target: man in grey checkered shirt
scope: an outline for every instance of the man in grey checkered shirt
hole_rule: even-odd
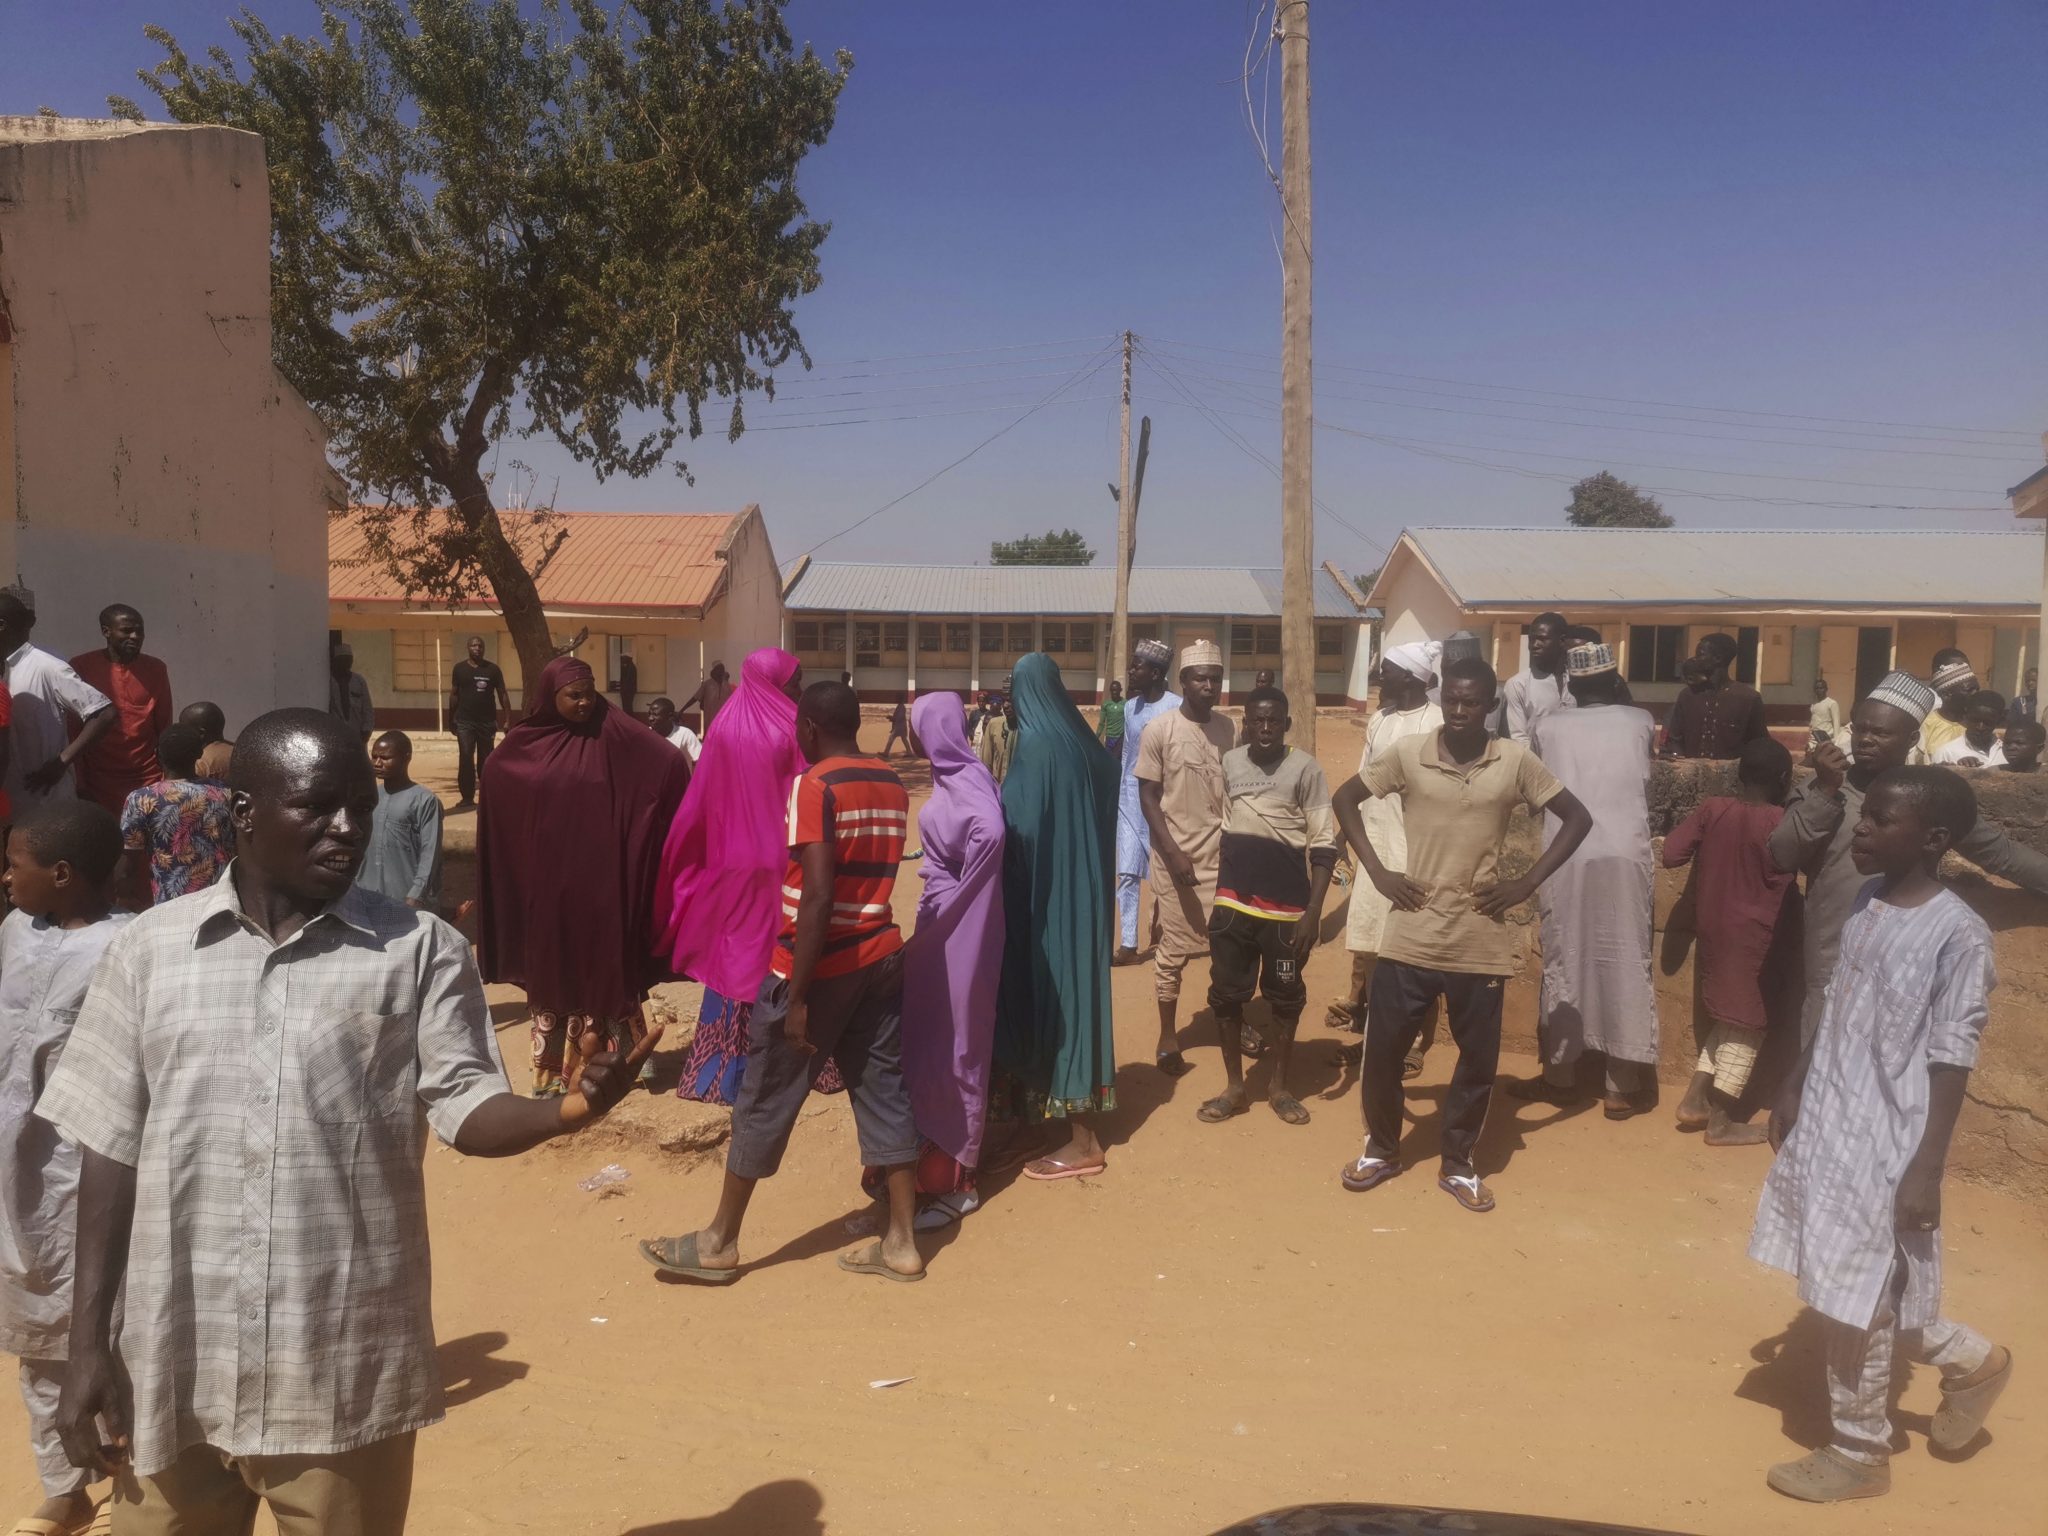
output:
[[[318,710],[263,715],[238,740],[231,776],[238,857],[219,883],[141,915],[107,948],[65,1053],[36,1110],[83,1149],[70,1359],[57,1419],[70,1459],[116,1478],[116,1529],[127,1536],[244,1536],[264,1500],[285,1536],[398,1536],[406,1524],[415,1431],[443,1416],[431,1315],[423,1163],[427,1126],[464,1154],[512,1155],[595,1121],[627,1091],[660,1031],[626,1055],[597,1054],[572,1093],[550,1101],[515,1096],[504,1073],[479,978],[464,939],[435,917],[354,885],[376,805],[376,783],[352,726]],[[118,1341],[112,1318],[125,1283]]]

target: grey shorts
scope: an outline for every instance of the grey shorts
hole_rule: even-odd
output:
[[[901,1064],[901,951],[848,975],[812,981],[808,996],[808,1038],[817,1050],[807,1055],[790,1046],[784,1034],[790,988],[784,978],[768,976],[748,1019],[748,1059],[734,1107],[727,1171],[754,1180],[776,1174],[797,1118],[816,1078],[828,1061],[836,1061],[850,1097],[863,1164],[872,1167],[896,1167],[916,1162],[918,1139]]]

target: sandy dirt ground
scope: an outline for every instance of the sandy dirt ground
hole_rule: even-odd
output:
[[[1947,1298],[1951,1312],[2016,1348],[2019,1375],[1973,1455],[1945,1462],[1923,1440],[1937,1392],[1931,1372],[1904,1382],[1893,1494],[1875,1503],[1816,1510],[1768,1491],[1763,1469],[1826,1436],[1817,1318],[1743,1253],[1767,1150],[1710,1150],[1659,1115],[1622,1124],[1497,1097],[1479,1159],[1501,1202],[1491,1216],[1468,1215],[1434,1186],[1438,1107],[1452,1058],[1440,1049],[1410,1093],[1409,1174],[1366,1196],[1344,1193],[1335,1174],[1359,1143],[1356,1084],[1321,1016],[1348,973],[1340,939],[1316,952],[1296,1086],[1315,1112],[1309,1127],[1287,1127],[1264,1109],[1218,1127],[1193,1116],[1222,1080],[1195,966],[1182,1029],[1197,1070],[1173,1084],[1150,1067],[1154,1025],[1149,968],[1115,972],[1120,1070],[1108,1173],[1055,1185],[989,1180],[984,1210],[928,1244],[929,1280],[907,1287],[842,1274],[833,1264],[864,1209],[846,1100],[813,1099],[781,1174],[756,1196],[738,1284],[710,1290],[661,1283],[634,1252],[634,1239],[700,1226],[717,1199],[724,1112],[637,1093],[604,1129],[508,1163],[429,1153],[437,1316],[450,1417],[422,1438],[412,1530],[428,1534],[530,1532],[561,1536],[778,1536],[783,1533],[1207,1532],[1264,1509],[1322,1500],[1387,1501],[1603,1520],[1690,1533],[1973,1533],[2039,1531],[2048,1494],[2048,1316],[2039,1304],[2048,1248],[2045,1212],[1971,1186],[1949,1186]],[[23,1513],[35,1498],[19,1405],[12,1395],[0,1410],[6,1490]],[[1323,754],[1334,775],[1355,763],[1358,735],[1350,721],[1325,721]],[[503,1049],[522,1083],[521,1005],[499,998]],[[603,1196],[577,1183],[615,1160],[632,1178]],[[897,908],[908,919],[918,883],[907,868]],[[1532,1061],[1509,1056],[1503,1076],[1528,1076]]]

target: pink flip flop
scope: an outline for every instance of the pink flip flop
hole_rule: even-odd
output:
[[[1024,1177],[1043,1182],[1097,1175],[1106,1171],[1106,1162],[1101,1161],[1083,1165],[1072,1165],[1063,1163],[1052,1157],[1041,1157],[1027,1164],[1022,1171]],[[1042,1166],[1050,1170],[1043,1172],[1037,1170]]]

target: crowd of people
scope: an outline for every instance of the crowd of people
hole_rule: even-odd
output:
[[[732,1109],[724,1182],[704,1226],[639,1248],[668,1277],[721,1287],[741,1279],[743,1221],[813,1092],[848,1094],[875,1224],[840,1268],[899,1284],[925,1277],[919,1236],[968,1217],[994,1169],[1045,1182],[1103,1175],[1117,1094],[1110,974],[1150,956],[1158,1032],[1149,1071],[1189,1073],[1179,1000],[1190,964],[1203,958],[1224,1083],[1195,1113],[1213,1125],[1251,1112],[1248,1059],[1270,1058],[1263,1096],[1280,1123],[1309,1121],[1289,1074],[1328,892],[1346,883],[1351,982],[1331,1021],[1358,1035],[1364,1145],[1339,1172],[1345,1190],[1375,1192],[1402,1174],[1403,1097],[1442,1024],[1458,1054],[1444,1099],[1437,1185],[1470,1213],[1496,1207],[1478,1161],[1519,942],[1507,914],[1533,901],[1541,947],[1540,1074],[1513,1091],[1561,1103],[1594,1092],[1617,1121],[1654,1110],[1660,1042],[1652,970],[1651,764],[1660,754],[1735,761],[1738,793],[1705,800],[1662,844],[1664,865],[1696,865],[1701,1050],[1676,1123],[1717,1146],[1776,1145],[1751,1247],[1828,1320],[1833,1443],[1769,1473],[1774,1488],[1814,1501],[1867,1496],[1887,1487],[1889,1367],[1899,1348],[1943,1373],[1937,1444],[1967,1445],[2011,1374],[2011,1352],[1939,1316],[1939,1177],[1993,986],[1987,928],[1937,877],[1947,851],[2048,894],[2048,860],[1979,818],[1967,779],[1938,764],[2036,772],[2040,724],[1981,687],[1960,652],[1939,655],[1930,681],[1894,672],[1842,716],[1817,689],[1801,785],[1725,635],[1705,637],[1664,720],[1638,707],[1599,633],[1546,613],[1531,626],[1528,667],[1501,684],[1468,634],[1389,648],[1357,773],[1334,791],[1315,758],[1287,744],[1294,703],[1262,673],[1235,724],[1221,713],[1221,650],[1143,640],[1092,726],[1042,653],[974,704],[940,691],[898,705],[882,755],[866,752],[850,678],[806,683],[798,657],[768,648],[637,715],[572,654],[547,665],[521,718],[478,639],[450,678],[460,805],[477,811],[475,946],[442,916],[443,811],[403,731],[378,732],[346,648],[336,650],[327,708],[269,712],[229,743],[218,707],[175,702],[132,607],[102,614],[104,649],[64,663],[32,646],[33,598],[1,592],[10,912],[0,930],[0,1335],[19,1357],[48,1531],[241,1531],[259,1499],[332,1533],[401,1531],[416,1431],[439,1416],[426,1288],[423,1131],[473,1155],[510,1155],[592,1123],[652,1071],[670,1016],[653,989],[678,978],[704,989],[677,1094]],[[511,1089],[482,984],[525,990],[531,1091]],[[931,766],[913,849],[910,793],[887,757],[899,745]],[[1520,874],[1505,862],[1516,808],[1542,821],[1542,849]],[[907,864],[923,878],[909,934],[894,920],[894,885]],[[116,1495],[96,1511],[85,1490],[105,1473]]]

